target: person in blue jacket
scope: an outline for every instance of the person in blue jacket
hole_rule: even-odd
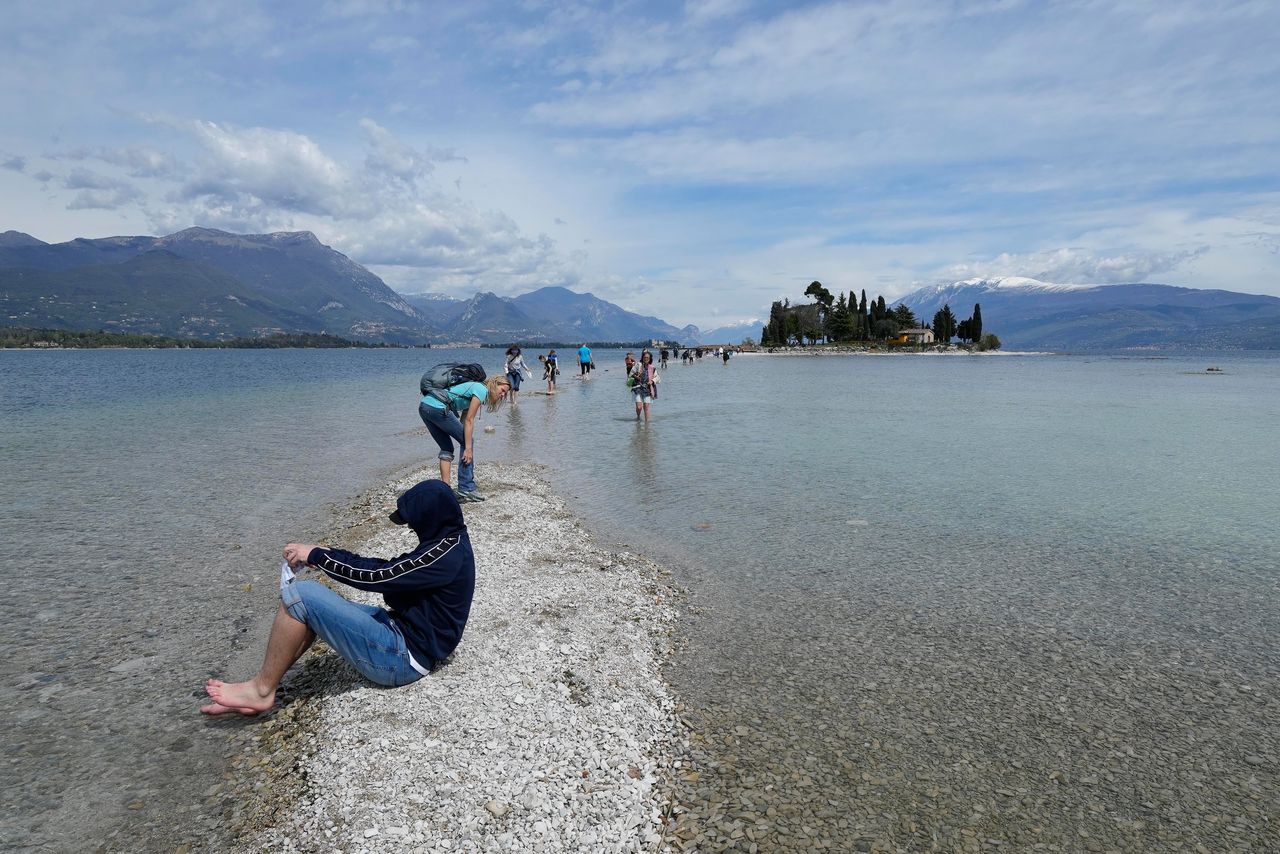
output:
[[[213,702],[201,708],[203,714],[215,715],[233,712],[251,716],[272,709],[281,678],[319,636],[366,678],[383,686],[404,686],[430,673],[452,653],[459,643],[470,612],[475,583],[475,560],[459,502],[446,483],[434,479],[418,483],[399,497],[391,522],[409,526],[420,539],[415,549],[388,560],[310,544],[289,543],[284,549],[284,558],[292,568],[314,567],[340,583],[383,595],[387,608],[351,602],[318,581],[291,579],[281,583],[281,599],[260,671],[246,682],[231,683],[209,678],[205,690]]]
[[[579,376],[584,376],[588,375],[592,367],[592,358],[590,349],[585,343],[579,348],[578,352],[581,372]]]

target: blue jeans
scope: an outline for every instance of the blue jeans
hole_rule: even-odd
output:
[[[409,684],[421,678],[422,674],[413,667],[404,637],[385,609],[351,602],[319,582],[296,580],[283,586],[281,599],[290,616],[304,623],[366,678],[380,685],[396,687]],[[429,668],[432,662],[420,662],[421,666]]]
[[[457,478],[459,492],[475,492],[477,488],[474,478],[474,453],[472,463],[463,462],[461,458],[465,445],[465,430],[459,418],[448,409],[438,409],[425,404],[420,404],[419,413],[429,432],[440,448],[439,459],[451,461],[455,459],[453,440],[457,440],[458,450]]]

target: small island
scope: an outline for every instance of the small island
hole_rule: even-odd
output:
[[[971,352],[997,351],[1002,344],[996,334],[984,333],[980,304],[975,304],[971,316],[959,321],[948,304],[936,312],[929,326],[922,325],[910,307],[903,303],[890,307],[882,295],[869,302],[864,288],[859,299],[854,293],[834,295],[816,279],[804,290],[804,295],[813,299],[812,303],[792,305],[789,299],[773,301],[769,320],[763,328],[759,345],[772,353],[781,348],[829,345],[823,348],[847,351],[943,350],[951,348],[951,338],[959,338],[959,349]]]

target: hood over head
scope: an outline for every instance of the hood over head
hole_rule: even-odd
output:
[[[437,479],[421,481],[397,498],[397,509],[391,516],[391,522],[410,526],[422,542],[436,541],[445,537],[466,533],[466,526],[459,503],[450,486]]]

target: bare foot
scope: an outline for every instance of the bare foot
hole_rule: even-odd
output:
[[[215,702],[214,704],[239,711],[243,714],[262,712],[272,709],[275,699],[275,690],[264,693],[257,688],[253,680],[237,683],[226,683],[216,679],[209,679],[206,684],[206,692]]]
[[[231,713],[238,713],[247,716],[254,716],[261,713],[257,710],[245,708],[234,708],[223,705],[219,703],[211,703],[200,708],[200,713],[213,716]]]

